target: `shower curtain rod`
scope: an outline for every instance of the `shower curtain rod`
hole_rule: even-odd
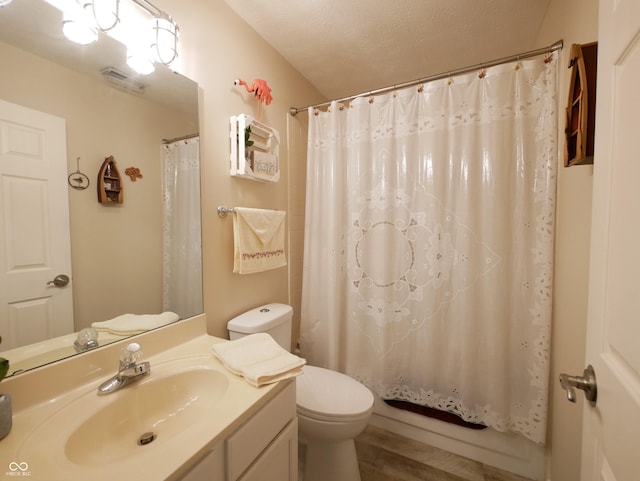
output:
[[[547,53],[550,53],[563,48],[563,40],[561,39],[550,46],[490,61],[422,78],[416,80],[394,85],[342,98],[334,101],[338,103],[352,100],[362,97],[381,94],[404,88],[413,86],[474,71],[506,63],[525,59]],[[310,108],[315,108],[330,105],[333,101],[329,101],[321,103],[300,108],[291,107],[289,112],[293,116],[302,111],[305,111]]]
[[[162,139],[162,143],[165,144],[169,144],[178,141],[182,140],[186,140],[197,137],[199,136],[199,132],[195,133],[178,137],[169,139]]]

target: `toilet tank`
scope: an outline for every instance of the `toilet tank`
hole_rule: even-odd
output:
[[[227,323],[230,339],[233,340],[251,334],[264,332],[269,334],[287,351],[291,351],[292,306],[283,304],[273,303],[257,307],[237,316]]]

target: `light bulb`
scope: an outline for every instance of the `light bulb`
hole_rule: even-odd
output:
[[[87,45],[95,42],[98,38],[98,31],[95,25],[83,7],[74,1],[70,1],[63,12],[63,33],[69,40],[82,45]]]
[[[142,75],[147,75],[152,73],[155,69],[154,65],[150,57],[148,48],[141,48],[136,46],[132,47],[130,46],[127,50],[127,65],[133,69],[136,72]]]
[[[13,1],[11,0],[0,0],[0,8],[8,5]]]

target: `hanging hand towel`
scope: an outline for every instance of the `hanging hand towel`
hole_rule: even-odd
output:
[[[118,335],[132,335],[141,333],[159,327],[169,324],[178,320],[179,318],[178,314],[168,311],[158,314],[143,314],[139,315],[133,314],[124,314],[105,321],[94,322],[90,325],[100,332],[109,332]]]
[[[247,274],[269,270],[287,265],[284,248],[285,238],[285,218],[286,212],[282,211],[245,208],[236,208],[233,219],[234,231],[234,273]]]
[[[256,387],[293,377],[302,374],[302,367],[306,362],[306,360],[288,352],[279,345],[268,333],[256,333],[232,341],[217,343],[212,346],[214,354],[224,365],[232,373],[243,376],[247,382]]]

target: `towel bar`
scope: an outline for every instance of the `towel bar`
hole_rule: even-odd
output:
[[[218,205],[217,210],[218,216],[222,218],[226,217],[227,213],[235,213],[236,209],[233,207],[228,207],[224,205]]]

